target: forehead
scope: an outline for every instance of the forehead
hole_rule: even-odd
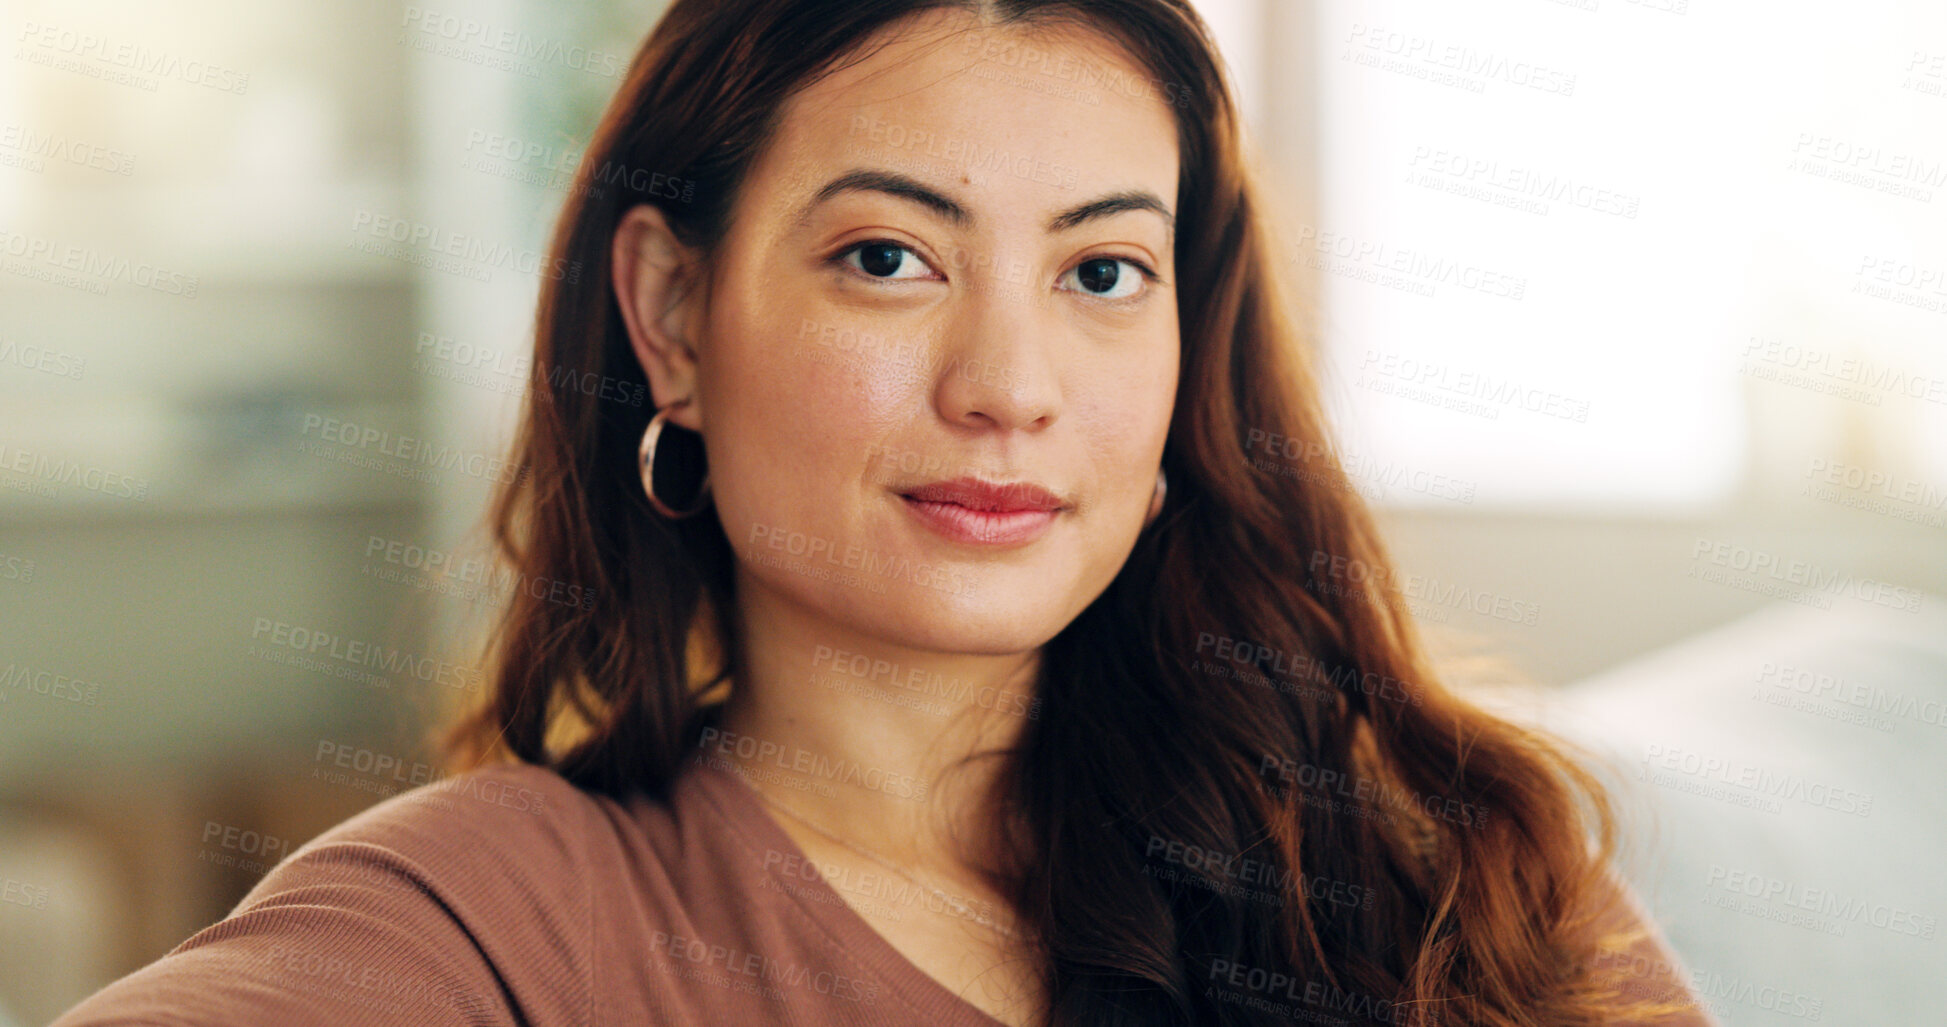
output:
[[[1034,30],[982,26],[961,11],[930,11],[890,26],[872,39],[870,56],[834,72],[796,93],[784,107],[773,143],[759,162],[759,178],[769,172],[781,203],[855,167],[898,171],[940,189],[973,211],[977,223],[1044,220],[1047,214],[1108,191],[1149,189],[1174,207],[1179,167],[1176,124],[1158,89],[1128,89],[1105,83],[1147,82],[1150,73],[1108,38],[1085,28],[1067,25]]]

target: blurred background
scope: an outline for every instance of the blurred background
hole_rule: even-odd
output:
[[[1457,670],[1484,653],[1536,689],[1493,699],[1608,756],[1636,844],[1626,868],[1724,1023],[1937,1022],[1947,898],[1937,859],[1947,835],[1947,603],[1947,7],[1921,0],[1847,6],[1716,0],[1364,0],[1198,0],[1229,61],[1323,359],[1343,460],[1387,527],[1415,613]],[[475,531],[528,374],[536,267],[590,131],[663,2],[178,2],[0,0],[0,779],[0,1025],[39,1023],[218,919],[283,855],[351,813],[436,775],[418,739],[430,717],[481,687],[465,638],[508,600]],[[1264,437],[1252,457],[1266,473],[1301,473],[1319,453]]]

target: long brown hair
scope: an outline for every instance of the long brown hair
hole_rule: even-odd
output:
[[[1014,861],[1004,877],[1043,960],[1051,1024],[1286,1023],[1291,995],[1358,1022],[1576,1026],[1616,1022],[1626,967],[1602,956],[1628,942],[1597,923],[1617,842],[1615,815],[1601,784],[1559,741],[1490,714],[1441,684],[1401,595],[1373,519],[1338,460],[1319,401],[1315,358],[1296,330],[1253,172],[1243,161],[1237,107],[1206,26],[1183,0],[676,0],[638,53],[591,141],[551,243],[550,258],[581,273],[542,283],[533,373],[514,447],[519,474],[498,488],[488,521],[500,556],[522,580],[574,583],[600,599],[592,605],[552,601],[547,589],[520,588],[489,643],[490,684],[483,705],[450,724],[439,741],[454,771],[508,758],[549,766],[585,790],[664,794],[712,708],[738,676],[732,549],[712,514],[671,522],[651,511],[631,467],[651,411],[576,386],[593,377],[645,386],[609,284],[610,242],[624,213],[639,202],[659,206],[681,240],[711,255],[724,237],[744,173],[771,137],[784,101],[893,22],[925,9],[965,9],[990,24],[1088,26],[1123,45],[1177,119],[1181,158],[1175,270],[1183,362],[1166,451],[1167,503],[1107,590],[1043,648],[1037,716],[1025,728],[1002,780]]]

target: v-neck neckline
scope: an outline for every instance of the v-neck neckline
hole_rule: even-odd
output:
[[[863,918],[825,878],[795,840],[764,808],[764,800],[749,782],[707,758],[695,758],[691,768],[706,797],[781,892],[830,937],[833,943],[864,965],[931,1027],[1006,1027],[1006,1023],[990,1015],[917,966]],[[815,872],[784,878],[763,856],[770,851],[796,858]]]

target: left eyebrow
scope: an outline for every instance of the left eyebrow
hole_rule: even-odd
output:
[[[1146,190],[1125,190],[1092,200],[1056,214],[1046,226],[1050,232],[1064,231],[1093,220],[1127,211],[1150,210],[1162,217],[1169,232],[1173,235],[1175,224],[1174,216],[1154,193]]]
[[[958,227],[970,227],[975,221],[973,214],[963,205],[933,188],[906,175],[891,171],[861,168],[846,172],[825,185],[799,211],[795,220],[802,224],[818,205],[835,196],[850,191],[879,192],[918,203]],[[1175,218],[1162,200],[1151,191],[1135,189],[1116,192],[1077,205],[1055,214],[1046,225],[1050,233],[1066,231],[1091,221],[1128,211],[1149,210],[1161,217],[1173,236]]]

